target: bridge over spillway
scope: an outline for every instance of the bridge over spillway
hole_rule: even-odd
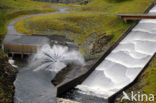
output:
[[[148,19],[156,19],[156,14],[117,14],[120,18],[124,20],[124,22],[126,22],[130,20],[135,20]]]

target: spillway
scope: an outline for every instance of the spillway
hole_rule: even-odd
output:
[[[156,20],[150,19],[146,19],[139,21],[139,22],[133,29],[119,44],[103,61],[99,64],[95,70],[82,84],[77,86],[77,87],[80,91],[82,93],[89,95],[100,97],[107,99],[128,85],[136,79],[136,78],[155,53],[156,51]],[[156,6],[154,6],[149,12],[149,14],[156,14]]]

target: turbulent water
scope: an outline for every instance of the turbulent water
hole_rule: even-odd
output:
[[[40,49],[39,49],[37,53],[30,59],[30,63],[29,66],[23,68],[19,68],[19,72],[16,79],[14,83],[15,87],[15,100],[14,98],[15,103],[56,103],[56,88],[52,85],[51,81],[60,70],[61,70],[69,64],[84,65],[85,65],[85,62],[83,57],[78,51],[69,49],[68,47],[59,45],[55,45],[51,47],[50,45],[45,45]]]
[[[33,72],[34,71],[36,71],[43,70],[52,72],[57,73],[62,69],[66,67],[68,65],[66,64],[73,63],[79,65],[84,65],[85,63],[83,56],[77,51],[75,50],[69,50],[69,48],[65,46],[57,45],[52,46],[54,47],[50,47],[50,45],[45,45],[37,52],[38,53],[34,55],[29,66],[31,67],[29,68],[34,68]]]
[[[79,87],[80,92],[85,94],[92,95],[104,98],[108,98],[120,90],[124,87],[132,82],[142,70],[148,61],[149,61],[156,51],[156,20],[150,19],[148,20],[141,20],[137,26],[131,31],[125,39],[120,42],[120,43],[106,58],[96,69],[82,84],[77,87],[78,89]],[[156,6],[152,8],[149,13],[154,14],[156,14]]]

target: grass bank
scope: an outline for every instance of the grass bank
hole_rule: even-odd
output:
[[[156,55],[153,60],[152,60],[150,64],[144,73],[143,73],[141,78],[140,83],[144,83],[143,90],[142,88],[143,92],[144,92],[148,94],[154,94],[156,97]]]
[[[49,3],[37,2],[30,0],[0,0],[0,35],[1,41],[2,41],[6,33],[7,33],[6,26],[8,22],[18,17],[30,14],[33,14],[47,12],[54,12],[55,10],[51,8],[51,5],[53,4]]]
[[[100,14],[96,14],[86,13],[73,13],[69,14],[57,14],[47,15],[30,18],[29,18],[22,20],[15,25],[16,28],[19,32],[24,33],[28,35],[33,34],[55,34],[64,34],[64,32],[68,32],[68,34],[67,34],[69,38],[74,40],[77,44],[79,43],[83,43],[91,34],[96,33],[96,35],[100,35],[104,33],[107,35],[112,35],[113,33],[116,39],[125,29],[126,28],[128,28],[129,24],[125,24],[119,19],[115,16],[108,16]]]
[[[89,0],[89,3],[87,5],[83,5],[79,7],[79,11],[83,11],[100,12],[111,13],[115,14],[120,13],[141,13],[155,0]]]
[[[46,34],[51,35],[55,34],[66,35],[66,37],[74,41],[80,48],[82,53],[86,55],[86,54],[90,54],[89,53],[88,49],[91,47],[88,45],[88,41],[89,42],[93,43],[98,37],[104,34],[108,36],[111,35],[113,35],[113,39],[112,40],[109,44],[111,44],[118,39],[124,30],[128,28],[130,24],[124,24],[118,17],[114,16],[108,16],[101,14],[95,14],[97,15],[90,13],[73,13],[69,14],[54,14],[46,16],[41,16],[30,18],[29,18],[22,20],[15,25],[15,27],[17,30],[17,31],[28,35],[35,34]]]

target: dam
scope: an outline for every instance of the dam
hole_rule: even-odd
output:
[[[120,42],[120,43],[96,69],[82,84],[78,86],[79,90],[81,90],[81,93],[91,95],[108,99],[111,96],[135,80],[135,79],[149,61],[155,52],[155,48],[153,48],[156,44],[156,38],[155,31],[153,27],[156,25],[156,21],[154,20],[142,20],[129,34],[124,40]],[[39,67],[36,72],[33,71],[28,68],[23,68],[19,73],[15,82],[16,90],[15,98],[15,102],[28,103],[29,103],[36,100],[36,103],[42,102],[41,103],[45,102],[48,103],[47,100],[50,100],[49,102],[55,100],[56,95],[54,95],[56,91],[55,89],[57,89],[52,85],[51,84],[51,74],[47,73],[47,71],[42,73],[38,70],[42,70],[44,69]],[[48,42],[48,39],[43,37],[38,38],[34,36],[34,38],[32,35],[30,40],[29,37],[31,36],[25,36],[18,33],[14,30],[13,29],[14,23],[21,19],[23,19],[29,17],[34,17],[32,16],[26,16],[26,17],[18,19],[14,22],[11,22],[8,26],[8,28],[10,32],[8,32],[7,37],[4,42],[4,48],[6,51],[23,50],[29,50],[28,46],[24,46],[32,42],[26,42],[27,40],[34,41],[35,45],[39,44],[38,40],[43,40],[42,45]],[[60,52],[58,52],[53,56],[59,58],[55,60],[52,55],[56,53],[51,52],[50,51],[51,55],[49,55],[48,50],[52,50],[50,49],[47,50],[45,49],[42,50],[46,50],[46,51],[39,53],[46,59],[40,58],[36,58],[39,60],[45,60],[46,65],[43,64],[41,67],[47,68],[48,67],[55,66],[53,67],[58,67],[58,62],[63,60],[58,60],[63,57],[56,54]],[[10,41],[13,41],[10,43],[17,44],[20,49],[15,49],[14,46],[9,44]],[[36,52],[38,50],[35,48],[31,48],[30,46],[30,53]],[[34,90],[35,92],[28,92],[24,95],[20,95],[28,89],[29,90],[31,91]],[[65,8],[60,10],[60,11],[55,13],[64,13]],[[51,58],[52,65],[49,65],[49,59],[47,62],[47,58]],[[155,12],[155,6],[150,12],[151,14]],[[54,68],[53,70],[48,69],[48,72],[58,70]],[[23,79],[27,79],[26,80],[28,83],[23,82]],[[27,101],[26,95],[31,100]],[[54,60],[57,63],[57,64],[53,65]],[[31,86],[27,85],[24,84],[32,84]],[[46,84],[46,88],[43,88],[45,84]],[[49,98],[51,98],[53,97],[55,98],[51,100]],[[27,93],[32,93],[28,96]],[[53,73],[57,73],[59,71],[57,71]],[[50,89],[54,88],[53,91]],[[22,90],[21,89],[20,91],[21,87],[23,87]],[[18,45],[21,44],[22,44],[22,46]],[[33,87],[34,88],[29,88],[29,87]],[[41,90],[38,92],[35,91]],[[69,57],[73,57],[75,56],[71,56]],[[65,64],[67,60],[65,60]],[[61,63],[63,66],[65,65]],[[36,57],[40,57],[40,54],[39,56]],[[35,64],[37,63],[32,62]],[[54,94],[51,93],[54,92]],[[33,15],[36,16],[38,15]],[[14,32],[11,31],[13,30]],[[14,37],[16,38],[11,38]],[[24,41],[23,39],[24,36]],[[12,47],[14,48],[9,48]],[[23,49],[26,48],[28,49]],[[38,82],[33,82],[36,81]],[[24,87],[22,86],[25,85]],[[35,87],[37,86],[38,88]]]
[[[111,52],[96,68],[88,77],[85,81],[76,87],[77,88],[78,88],[80,93],[98,97],[108,99],[115,94],[134,81],[141,72],[146,65],[150,60],[155,53],[156,51],[156,20],[152,19],[146,19],[139,21],[139,22],[130,32]],[[148,14],[156,14],[156,6],[154,6],[149,12]]]

